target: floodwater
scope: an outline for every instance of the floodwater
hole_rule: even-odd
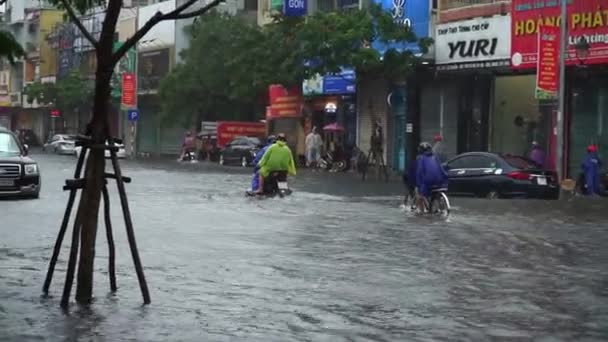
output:
[[[125,175],[133,177],[134,183],[127,185],[139,247],[153,303],[144,307],[126,241],[118,198],[112,194],[114,233],[117,245],[117,294],[110,294],[107,273],[107,247],[103,230],[99,232],[96,264],[95,303],[87,308],[72,304],[68,315],[59,308],[69,244],[65,241],[48,299],[41,296],[41,287],[68,196],[60,190],[64,179],[72,177],[74,158],[39,154],[44,184],[40,200],[0,201],[0,341],[604,341],[608,340],[608,219],[607,202],[578,200],[566,203],[531,201],[494,201],[453,199],[455,209],[449,222],[412,215],[399,208],[399,185],[361,184],[343,175],[303,176],[293,180],[294,195],[286,199],[254,200],[242,196],[250,175],[240,171],[223,172],[216,167],[125,162]]]

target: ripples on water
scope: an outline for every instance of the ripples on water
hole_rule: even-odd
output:
[[[118,255],[118,294],[108,295],[106,235],[99,233],[95,303],[90,309],[73,306],[70,315],[63,315],[57,307],[64,279],[68,248],[64,247],[51,289],[53,298],[41,299],[40,290],[65,202],[65,194],[50,192],[49,187],[59,188],[63,174],[49,177],[41,201],[0,202],[0,341],[72,340],[97,341],[486,341],[604,341],[608,339],[608,258],[605,220],[592,205],[572,203],[558,209],[555,203],[533,202],[493,202],[481,211],[479,202],[455,199],[456,211],[448,223],[414,216],[400,209],[397,197],[350,198],[297,191],[291,198],[260,201],[244,198],[240,189],[248,176],[186,173],[139,169],[128,172],[136,181],[128,187],[140,250],[154,303],[143,307],[121,223],[117,198],[113,197]]]

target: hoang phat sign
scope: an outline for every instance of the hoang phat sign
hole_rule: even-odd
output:
[[[472,64],[476,67],[484,66],[488,67],[502,65],[507,65],[510,58],[511,41],[510,34],[511,21],[509,16],[496,16],[489,18],[481,18],[445,24],[437,25],[436,30],[435,42],[436,60],[436,65],[460,65],[464,67],[468,64]]]

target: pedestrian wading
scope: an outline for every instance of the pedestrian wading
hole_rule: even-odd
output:
[[[108,121],[108,114],[110,95],[110,80],[115,66],[123,55],[139,41],[153,27],[161,21],[184,19],[201,16],[225,0],[214,0],[195,10],[187,10],[200,0],[187,0],[168,13],[158,12],[149,20],[115,52],[113,52],[114,35],[123,0],[106,0],[106,10],[99,39],[95,39],[77,17],[74,8],[84,14],[98,2],[87,0],[51,0],[51,2],[65,9],[69,17],[95,48],[97,61],[93,108],[93,114],[85,135],[79,137],[77,144],[83,147],[79,157],[73,179],[67,179],[63,191],[70,191],[66,209],[54,248],[43,288],[44,295],[48,293],[55,267],[68,226],[78,190],[82,190],[73,225],[72,240],[65,283],[61,303],[62,308],[68,308],[78,257],[78,269],[76,295],[76,301],[81,304],[88,304],[92,301],[95,246],[101,200],[104,200],[104,218],[109,249],[109,273],[111,290],[116,292],[115,265],[115,256],[112,227],[110,219],[110,206],[107,185],[107,179],[116,180],[133,261],[145,304],[150,304],[150,297],[138,251],[124,184],[130,182],[130,178],[122,176],[114,144],[120,141],[111,136]],[[109,150],[113,173],[105,173],[105,150]],[[84,165],[84,177],[81,177]]]

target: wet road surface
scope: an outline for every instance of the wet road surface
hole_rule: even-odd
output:
[[[122,224],[118,197],[112,193],[119,292],[110,295],[107,274],[107,250],[104,231],[98,233],[95,302],[89,309],[73,305],[67,316],[58,307],[65,276],[68,247],[65,243],[51,288],[52,298],[41,298],[41,288],[68,195],[60,190],[64,180],[72,175],[75,158],[38,155],[43,177],[43,191],[40,200],[0,201],[0,341],[547,341],[608,341],[608,205],[601,201],[577,201],[566,203],[530,201],[488,201],[453,199],[456,209],[448,223],[412,215],[399,208],[399,184],[363,184],[332,174],[328,180],[304,175],[293,181],[295,192],[291,198],[261,201],[242,197],[250,176],[241,170],[172,163],[124,163],[125,174],[135,180],[127,186],[137,238],[152,298],[152,305],[143,307]]]

